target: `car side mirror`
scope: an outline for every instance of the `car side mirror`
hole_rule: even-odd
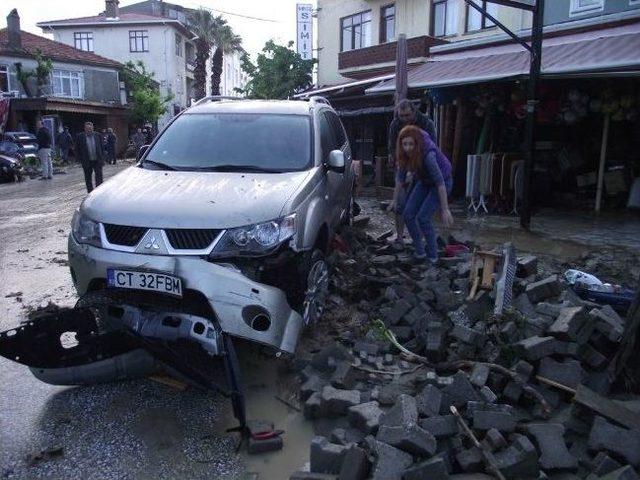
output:
[[[137,153],[136,160],[139,161],[148,149],[150,145],[142,145],[139,149]]]
[[[340,173],[345,173],[345,159],[344,152],[340,150],[334,150],[330,152],[327,167],[328,165],[328,169]]]

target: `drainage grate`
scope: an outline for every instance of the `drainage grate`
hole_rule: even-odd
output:
[[[132,247],[138,244],[148,229],[144,227],[127,226],[110,224],[103,224],[107,239],[112,245],[119,245]]]
[[[186,250],[202,250],[211,245],[220,232],[220,230],[208,229],[166,229],[165,232],[173,249]]]

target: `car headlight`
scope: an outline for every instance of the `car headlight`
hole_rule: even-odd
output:
[[[279,219],[258,224],[227,230],[215,247],[211,253],[211,257],[248,256],[258,256],[270,253],[283,243],[293,237],[296,233],[295,214]]]
[[[98,247],[102,247],[100,232],[99,223],[92,220],[82,214],[77,210],[74,214],[72,221],[72,234],[76,241],[81,244],[89,244]]]

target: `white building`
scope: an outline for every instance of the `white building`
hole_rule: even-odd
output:
[[[142,61],[148,71],[153,72],[163,95],[172,94],[174,98],[168,112],[158,121],[160,129],[170,120],[175,113],[189,105],[188,80],[193,78],[193,69],[187,60],[186,52],[193,51],[193,46],[190,41],[191,35],[183,23],[176,19],[167,19],[150,15],[134,13],[119,13],[118,0],[106,0],[106,12],[97,16],[41,22],[37,24],[46,33],[53,33],[54,40],[73,46],[79,50],[88,51],[124,63]]]
[[[247,82],[247,75],[243,71],[241,67],[241,59],[244,52],[243,51],[225,55],[223,62],[223,71],[221,79],[220,91],[222,96],[241,96],[235,89],[238,88],[244,88]],[[210,84],[207,84],[207,93],[210,93]]]

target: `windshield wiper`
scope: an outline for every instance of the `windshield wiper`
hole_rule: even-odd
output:
[[[245,172],[268,173],[281,173],[281,170],[263,168],[263,167],[254,166],[246,165],[219,165],[207,167],[196,167],[196,169],[200,171],[215,172]]]
[[[161,168],[161,169],[174,171],[177,170],[176,168],[171,166],[164,163],[159,162],[147,159],[144,159],[142,163],[143,165],[147,163],[148,163]]]

